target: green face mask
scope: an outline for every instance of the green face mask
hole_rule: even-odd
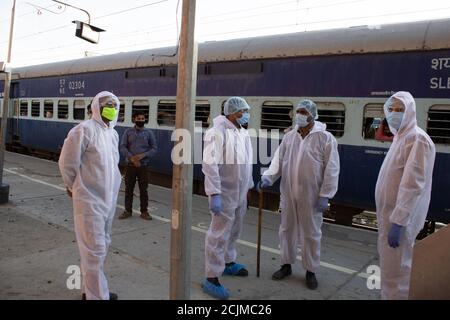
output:
[[[117,111],[115,108],[107,107],[103,107],[102,113],[101,115],[105,118],[111,121],[113,121],[116,115]]]

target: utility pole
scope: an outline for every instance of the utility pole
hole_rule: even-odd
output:
[[[193,165],[193,145],[194,130],[197,65],[197,44],[194,38],[196,0],[183,0],[182,13],[182,20],[178,66],[175,130],[184,129],[190,132],[190,137],[178,138],[174,145],[181,143],[189,148],[190,158],[189,163],[173,164],[172,193],[173,191],[171,226],[170,274],[170,299],[179,300],[190,298],[191,245],[192,197]]]
[[[8,50],[6,63],[5,76],[4,86],[3,105],[3,109],[1,125],[0,132],[0,204],[7,203],[9,199],[9,185],[3,183],[3,174],[4,162],[6,139],[7,126],[7,122],[9,107],[9,101],[11,78],[11,72],[8,68],[8,64],[10,63],[11,59],[13,32],[15,12],[16,0],[13,0],[13,4],[11,13],[10,30],[8,46]]]

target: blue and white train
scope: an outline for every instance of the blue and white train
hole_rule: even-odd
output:
[[[354,214],[364,209],[374,209],[374,189],[379,170],[390,143],[374,140],[374,129],[383,117],[382,105],[391,94],[400,90],[410,91],[416,100],[418,124],[431,136],[436,145],[437,153],[433,181],[432,198],[428,216],[429,221],[448,223],[450,219],[450,19],[421,22],[298,33],[199,44],[198,63],[196,118],[207,129],[209,120],[219,115],[226,97],[237,95],[244,97],[252,107],[249,128],[282,131],[292,124],[291,116],[295,105],[301,98],[310,98],[318,104],[320,119],[338,140],[341,168],[338,192],[332,202],[332,209]],[[151,170],[169,184],[172,171],[170,135],[174,127],[177,63],[177,57],[170,57],[175,48],[162,48],[18,68],[13,70],[8,141],[11,146],[58,153],[69,130],[77,123],[87,118],[86,107],[96,93],[105,89],[114,92],[121,100],[120,121],[117,128],[120,135],[126,127],[132,126],[132,113],[137,110],[144,111],[148,119],[147,127],[154,129],[158,141],[159,155],[153,159]],[[201,191],[202,175],[200,165],[194,167],[194,176],[197,192]],[[254,171],[255,182],[259,179],[260,167],[256,165]],[[341,222],[351,221],[351,216],[340,216]]]

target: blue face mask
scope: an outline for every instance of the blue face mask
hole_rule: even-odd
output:
[[[295,116],[295,124],[299,126],[300,127],[305,127],[309,124],[308,120],[308,116],[297,113]]]
[[[401,125],[404,114],[404,112],[389,112],[387,116],[387,121],[389,125],[390,126],[398,131]]]
[[[241,118],[238,118],[237,121],[240,125],[244,125],[248,122],[250,118],[250,114],[248,112],[244,112]]]

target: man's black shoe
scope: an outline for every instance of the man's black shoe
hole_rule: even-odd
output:
[[[306,284],[309,289],[314,290],[318,287],[318,283],[314,273],[307,271],[306,274]]]
[[[275,280],[281,280],[286,277],[290,275],[291,275],[292,271],[291,266],[290,264],[284,264],[281,268],[272,275],[272,279]]]

